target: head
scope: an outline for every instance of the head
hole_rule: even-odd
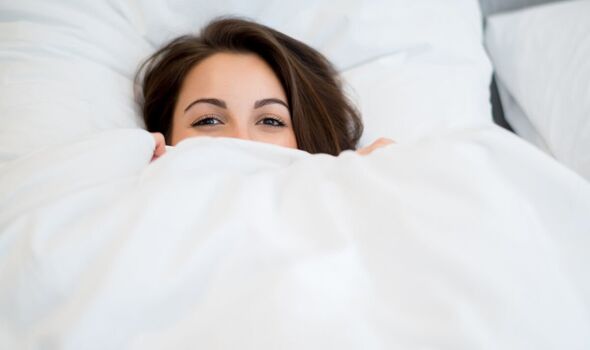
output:
[[[154,54],[140,67],[136,79],[141,88],[137,97],[148,131],[164,133],[167,144],[173,145],[186,138],[196,136],[213,136],[234,137],[300,149],[312,153],[326,153],[336,155],[345,150],[355,150],[363,129],[360,115],[344,94],[336,71],[326,58],[310,47],[286,35],[257,23],[240,19],[218,19],[205,26],[199,35],[186,35],[173,40]]]

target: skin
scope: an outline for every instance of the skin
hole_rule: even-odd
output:
[[[230,137],[259,142],[263,142],[291,148],[298,148],[287,103],[287,98],[280,82],[268,64],[255,54],[217,53],[206,59],[191,69],[184,81],[174,110],[171,139],[171,145],[175,145],[184,139],[197,136]],[[161,133],[152,133],[156,144],[152,161],[163,155],[166,151],[164,138]],[[374,150],[394,142],[385,138],[380,138],[370,145],[357,151],[361,155],[369,154]]]

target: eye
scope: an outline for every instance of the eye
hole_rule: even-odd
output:
[[[264,118],[258,122],[268,126],[277,127],[284,127],[286,124],[277,118],[269,117]]]
[[[208,116],[210,117],[205,117],[198,120],[191,124],[192,127],[202,126],[209,127],[223,124],[219,119],[213,116]]]

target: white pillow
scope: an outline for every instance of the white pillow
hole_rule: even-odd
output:
[[[19,1],[2,1],[0,5],[0,161],[10,160],[41,147],[67,142],[104,129],[138,127],[142,125],[133,105],[132,83],[133,73],[140,59],[153,49],[140,35],[129,21],[119,15],[117,9],[105,2],[97,1],[68,2],[23,0]]]
[[[503,113],[506,120],[518,135],[532,143],[545,152],[551,155],[551,151],[548,147],[543,138],[536,130],[522,109],[515,100],[508,90],[500,81],[496,81],[498,91],[502,104]]]
[[[372,1],[354,0],[343,2],[304,0],[293,2],[266,0],[240,1],[236,0],[202,1],[189,0],[44,2],[31,0],[21,0],[0,3],[0,149],[0,161],[10,160],[39,147],[65,142],[104,129],[144,126],[132,98],[132,78],[139,63],[165,42],[179,35],[197,31],[213,17],[228,14],[248,17],[275,28],[309,44],[328,56],[350,81],[349,87],[360,104],[367,132],[360,143],[365,144],[379,135],[398,139],[432,132],[432,126],[454,126],[490,120],[487,92],[491,69],[483,48],[478,0],[394,0]],[[376,97],[377,87],[382,98],[378,103],[366,96]],[[465,108],[457,108],[460,100],[465,102]],[[387,102],[395,98],[395,107]]]
[[[366,144],[381,136],[388,136],[400,142],[422,138],[456,128],[474,127],[492,123],[489,95],[490,69],[485,56],[472,60],[440,54],[437,50],[426,45],[409,49],[398,55],[385,57],[374,62],[344,72],[343,76],[349,83],[355,100],[362,111],[365,122],[365,130],[360,143]]]
[[[510,13],[496,15],[489,18],[486,36],[486,43],[500,82],[508,91],[543,140],[552,155],[590,181],[590,1],[586,0],[557,2]]]

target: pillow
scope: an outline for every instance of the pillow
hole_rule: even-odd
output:
[[[133,106],[132,80],[134,70],[140,60],[153,49],[137,31],[131,22],[119,15],[117,10],[106,3],[89,1],[71,2],[61,1],[55,2],[25,1],[5,1],[0,4],[0,161],[10,160],[41,147],[72,141],[80,137],[106,129],[137,127],[143,126]]]
[[[148,1],[79,1],[45,2],[23,0],[0,3],[0,161],[10,160],[40,147],[66,142],[100,130],[144,126],[132,96],[132,78],[140,62],[167,41],[179,35],[197,31],[212,18],[221,15],[245,16],[275,28],[309,44],[325,54],[343,74],[348,90],[360,104],[367,132],[361,141],[362,146],[378,136],[403,139],[404,135],[419,136],[432,131],[431,125],[454,127],[468,121],[486,122],[491,120],[487,95],[491,69],[481,42],[482,36],[478,0],[439,0],[347,1],[334,6],[334,2],[307,0],[288,2],[275,0],[231,1],[158,0]],[[374,93],[378,88],[382,98],[377,102]],[[397,102],[395,107],[388,103],[394,96]],[[466,108],[456,105],[460,100],[465,102]]]
[[[545,152],[551,154],[550,150],[541,136],[533,126],[528,118],[508,90],[501,82],[496,81],[498,91],[502,104],[502,108],[506,119],[514,131],[523,138],[529,141]]]
[[[507,90],[514,101],[527,117],[554,157],[590,181],[590,0],[558,2],[530,8],[514,12],[492,16],[488,20],[486,39],[487,48],[494,64],[498,80]]]
[[[489,95],[490,68],[485,58],[469,60],[442,54],[431,47],[426,45],[407,49],[401,54],[385,57],[373,62],[343,72],[343,76],[349,83],[351,94],[362,112],[365,123],[365,129],[360,144],[367,144],[381,136],[387,136],[401,142],[413,140],[434,135],[455,128],[476,127],[492,123]]]

